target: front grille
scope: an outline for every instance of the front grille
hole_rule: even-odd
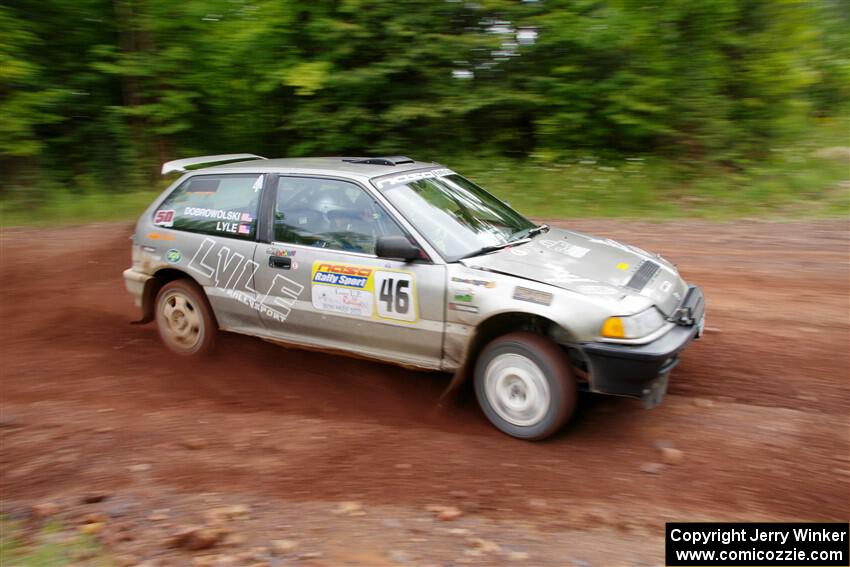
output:
[[[658,264],[648,260],[643,262],[625,285],[627,287],[639,291],[643,289],[660,268]]]

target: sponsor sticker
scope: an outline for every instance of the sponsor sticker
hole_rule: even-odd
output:
[[[179,263],[182,258],[182,253],[178,250],[173,248],[168,250],[165,256],[166,261],[174,264]]]
[[[551,293],[541,291],[519,286],[517,286],[514,291],[513,298],[519,300],[547,306],[551,304],[553,297]]]
[[[322,284],[313,286],[312,295],[312,303],[315,308],[324,311],[329,311],[342,314],[363,317],[371,317],[373,313],[373,294],[363,290]]]
[[[314,284],[318,283],[350,288],[355,289],[367,289],[367,284],[371,284],[372,268],[343,264],[336,264],[314,261],[312,280]],[[368,289],[372,289],[370,285]]]
[[[415,321],[418,317],[418,310],[414,276],[411,272],[377,269],[366,266],[328,262],[314,261],[312,268],[311,280],[312,304],[318,310],[335,312],[341,314],[409,322]]]
[[[448,306],[450,310],[469,313],[479,313],[479,308],[475,306],[458,303],[450,302]]]
[[[454,300],[460,302],[471,303],[474,299],[474,295],[471,291],[469,292],[456,292],[454,295]]]
[[[419,180],[429,178],[433,178],[446,176],[454,174],[452,170],[443,168],[429,171],[406,174],[397,176],[390,178],[379,180],[376,183],[377,188],[380,189],[388,185],[394,185],[404,183],[408,183]]]
[[[492,288],[496,287],[495,281],[483,280],[466,278],[456,277],[452,277],[450,281],[457,283],[461,283],[488,288]]]
[[[173,223],[175,214],[175,210],[160,210],[155,213],[154,219],[154,223],[156,226],[171,227],[173,226]]]
[[[284,249],[278,248],[274,246],[271,246],[266,249],[266,253],[271,256],[284,257],[292,257],[296,256],[297,250],[293,249]]]

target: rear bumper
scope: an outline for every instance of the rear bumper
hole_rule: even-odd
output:
[[[587,361],[590,379],[589,388],[593,392],[639,398],[643,400],[647,407],[658,405],[666,392],[669,374],[678,363],[680,354],[690,343],[701,335],[704,324],[704,302],[701,289],[691,285],[685,298],[674,314],[677,325],[668,332],[651,343],[640,345],[629,345],[595,342],[582,343],[581,347]]]

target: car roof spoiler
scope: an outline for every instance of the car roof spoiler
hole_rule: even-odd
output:
[[[218,155],[201,156],[171,161],[163,163],[161,172],[163,176],[173,172],[178,172],[182,173],[192,169],[199,169],[205,167],[227,163],[260,159],[268,159],[264,157],[252,154],[224,154]]]

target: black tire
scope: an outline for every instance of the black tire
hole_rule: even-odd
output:
[[[514,332],[495,339],[484,348],[476,362],[474,379],[476,396],[480,406],[487,417],[494,426],[508,435],[525,440],[541,440],[558,431],[574,413],[577,397],[577,386],[566,356],[554,342],[542,336],[528,332]]]
[[[155,318],[160,337],[167,348],[176,354],[183,356],[194,356],[201,357],[211,354],[214,348],[217,325],[213,312],[203,291],[195,282],[187,279],[179,279],[167,283],[158,291],[155,304]]]

